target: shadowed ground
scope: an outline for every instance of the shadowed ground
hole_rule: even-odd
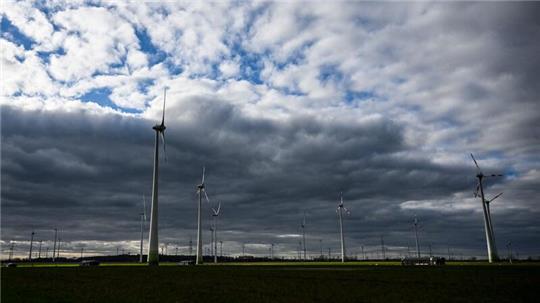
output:
[[[189,267],[163,266],[156,268],[140,266],[60,267],[22,267],[1,269],[1,299],[2,303],[13,302],[244,302],[442,302],[535,302],[537,298],[537,289],[540,284],[540,266],[452,266],[430,267],[372,266],[333,266],[329,265],[311,266],[228,266]]]

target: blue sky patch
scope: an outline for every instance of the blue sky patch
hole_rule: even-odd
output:
[[[1,18],[0,26],[2,34],[2,37],[16,44],[16,45],[23,46],[25,50],[30,50],[35,42],[32,39],[25,35],[15,26],[11,22],[4,14]]]
[[[350,102],[358,100],[363,100],[372,99],[376,97],[375,93],[370,91],[357,91],[347,90],[345,94],[345,101]]]
[[[80,100],[84,102],[93,102],[99,104],[100,106],[113,108],[112,109],[128,113],[140,113],[143,111],[135,109],[131,109],[120,107],[113,103],[109,97],[111,93],[111,89],[107,87],[105,88],[99,88],[93,89],[81,96]]]

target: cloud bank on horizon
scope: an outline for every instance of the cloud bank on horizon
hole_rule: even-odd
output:
[[[1,8],[2,82],[2,151],[1,207],[3,255],[14,240],[23,256],[31,229],[49,245],[55,225],[61,229],[68,248],[86,247],[96,253],[111,253],[119,246],[136,253],[141,196],[151,192],[153,132],[150,127],[160,119],[163,87],[169,87],[166,122],[168,162],[162,164],[160,210],[160,241],[186,249],[190,236],[195,238],[195,190],[202,164],[207,166],[209,196],[223,202],[222,237],[226,254],[239,254],[243,242],[252,254],[267,254],[269,243],[276,243],[275,254],[295,255],[303,210],[307,210],[308,247],[313,255],[318,254],[321,239],[325,248],[338,249],[336,210],[338,193],[342,190],[351,215],[344,222],[350,255],[358,253],[361,246],[375,253],[383,235],[391,254],[404,254],[413,242],[412,219],[415,213],[423,223],[420,244],[445,254],[448,246],[467,255],[486,255],[480,202],[471,195],[475,187],[474,168],[469,153],[474,152],[486,172],[503,172],[505,177],[487,184],[488,196],[505,191],[492,207],[496,239],[501,253],[509,241],[524,255],[540,255],[540,208],[537,204],[540,186],[540,85],[540,3],[416,3],[308,2],[128,3],[90,1],[5,2]]]

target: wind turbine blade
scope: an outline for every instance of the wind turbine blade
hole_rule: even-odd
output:
[[[167,88],[165,86],[164,91],[164,96],[163,107],[162,120],[161,125],[164,125],[165,110],[166,96],[166,92]]]
[[[201,184],[204,184],[205,176],[205,166],[203,166],[202,173],[202,179]]]
[[[209,204],[210,202],[210,201],[206,192],[206,190],[203,190],[205,197],[206,200]]]
[[[478,170],[480,170],[480,168],[475,158],[471,152],[470,156],[471,154],[471,157],[473,160]]]
[[[166,149],[166,144],[164,132],[162,132],[164,131],[160,132],[161,137],[163,146],[164,156],[166,162],[168,162],[168,159]]]
[[[493,197],[490,201],[491,202],[501,196],[503,193],[502,192]]]

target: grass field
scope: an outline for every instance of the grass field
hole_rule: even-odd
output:
[[[461,265],[434,267],[408,267],[367,264],[361,267],[357,264],[335,265],[337,263],[297,264],[293,266],[275,263],[263,265],[259,264],[211,266],[171,266],[149,267],[110,263],[97,267],[44,266],[1,268],[1,302],[213,302],[505,302],[536,302],[538,285],[540,285],[540,266],[528,265],[505,266]]]

